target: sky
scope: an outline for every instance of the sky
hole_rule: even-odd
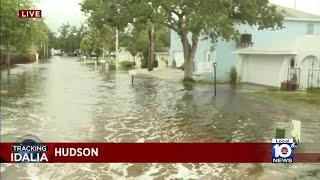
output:
[[[276,4],[277,4],[288,7],[293,8],[295,7],[295,1],[296,3],[296,8],[299,10],[304,11],[306,12],[320,15],[320,0],[269,0],[269,2]]]
[[[44,17],[46,22],[53,31],[57,31],[60,25],[68,22],[72,25],[78,26],[85,21],[86,18],[80,10],[80,4],[83,0],[35,0],[37,3],[37,7],[42,10],[43,17]],[[270,2],[284,6],[294,8],[295,1],[296,1],[297,9],[307,12],[316,14],[320,15],[320,0],[275,0],[270,0]]]
[[[49,26],[52,30],[57,32],[61,24],[68,23],[72,25],[80,26],[81,24],[85,22],[85,18],[84,14],[80,11],[80,7],[79,3],[83,2],[81,1],[83,0],[38,0],[37,7],[42,10],[42,16],[44,17],[45,21]]]

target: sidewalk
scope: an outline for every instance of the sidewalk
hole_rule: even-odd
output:
[[[149,71],[146,69],[135,69],[137,76],[151,76],[159,79],[176,82],[182,82],[184,74],[184,71],[181,69],[177,69],[168,67],[166,68],[159,68],[161,69],[156,68],[155,67],[153,71]],[[198,76],[194,75],[193,78],[197,83],[209,84],[213,84],[215,80],[211,79],[207,79],[200,76]],[[225,82],[218,81],[217,83],[220,84],[224,84]]]
[[[176,82],[181,82],[183,78],[184,72],[184,71],[180,69],[168,68],[162,68],[160,69],[156,68],[155,67],[153,71],[149,71],[146,69],[135,69],[137,76],[151,76],[159,79],[171,81]]]
[[[169,68],[162,68],[160,69],[156,68],[152,71],[148,71],[147,69],[135,69],[137,76],[150,76],[155,78],[173,82],[182,82],[184,74],[184,70],[178,69],[167,67]],[[246,83],[242,83],[237,86],[237,92],[268,92],[270,91],[270,87],[261,85]],[[215,80],[211,79],[207,79],[199,76],[194,75],[194,79],[196,83],[201,84],[213,84]],[[220,81],[218,79],[217,84],[228,84],[228,82]]]

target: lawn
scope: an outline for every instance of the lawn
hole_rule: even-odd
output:
[[[266,91],[262,92],[258,92],[246,93],[243,94],[251,99],[261,100],[272,101],[285,105],[291,105],[298,106],[298,107],[311,109],[320,110],[320,93],[316,93],[296,92],[291,92],[271,91]]]

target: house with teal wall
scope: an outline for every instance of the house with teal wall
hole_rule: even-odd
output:
[[[212,66],[213,62],[217,62],[217,79],[222,80],[228,80],[228,74],[233,66],[236,67],[239,60],[238,54],[234,52],[240,49],[250,47],[254,48],[272,44],[276,44],[284,41],[288,41],[302,36],[320,36],[320,16],[307,13],[295,9],[280,7],[279,5],[279,10],[284,9],[285,13],[284,28],[278,31],[264,30],[260,30],[256,27],[251,27],[248,25],[235,25],[241,34],[241,42],[239,43],[230,41],[218,40],[218,41],[214,49],[212,51],[212,44],[210,40],[200,40],[198,46],[194,60],[194,74],[206,78],[212,77],[213,68]],[[179,35],[175,31],[171,30],[171,36],[170,59],[168,65],[172,67],[176,67],[181,66],[181,62],[183,61],[183,51]]]

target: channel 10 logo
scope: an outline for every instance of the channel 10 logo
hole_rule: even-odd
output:
[[[292,139],[272,139],[272,163],[293,163],[294,157],[294,149],[296,146]]]

